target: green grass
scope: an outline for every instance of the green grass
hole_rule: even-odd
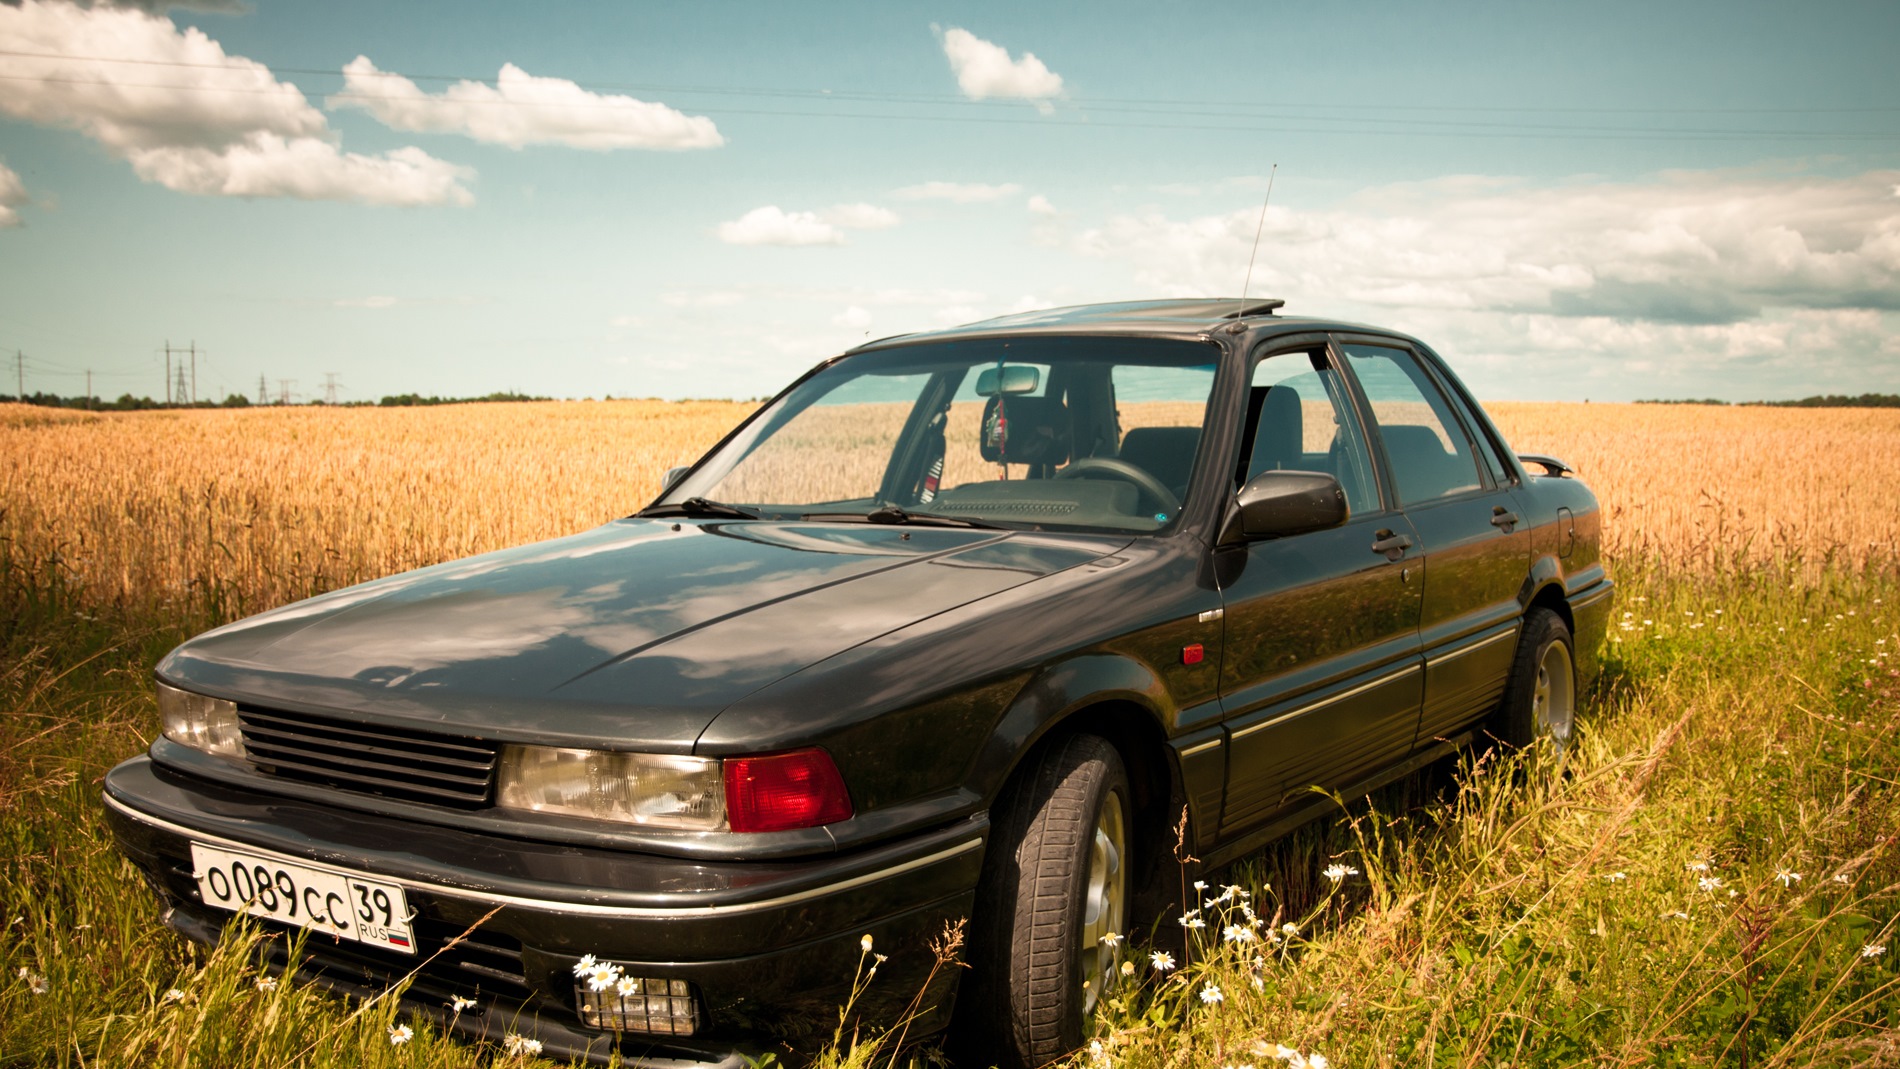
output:
[[[1900,1062],[1900,933],[1895,932],[1900,816],[1900,586],[1891,577],[1750,571],[1714,578],[1628,571],[1603,672],[1570,752],[1474,757],[1395,785],[1209,882],[1188,948],[1170,931],[1176,968],[1154,969],[1142,931],[1123,950],[1133,969],[1097,1022],[1101,1053],[1075,1060],[1133,1066],[1276,1065],[1271,1044],[1323,1055],[1333,1066],[1892,1065]],[[514,1059],[446,1040],[388,1000],[353,1004],[292,982],[261,989],[244,941],[206,952],[161,927],[153,899],[113,849],[100,817],[100,776],[156,732],[149,667],[173,643],[212,621],[215,605],[162,624],[159,610],[72,605],[56,581],[11,571],[0,582],[0,1006],[0,1065],[473,1065]],[[893,1045],[853,1033],[847,1013],[830,1065],[886,1065]],[[1323,874],[1329,863],[1358,870],[1335,883]],[[414,1038],[394,1046],[390,1029],[406,1022]],[[1254,934],[1248,941],[1223,941],[1228,925]],[[1266,938],[1291,921],[1299,933]]]

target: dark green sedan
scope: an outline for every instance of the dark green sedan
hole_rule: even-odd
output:
[[[535,1037],[551,1051],[640,1063],[736,1065],[767,1050],[810,1051],[829,1034],[865,953],[886,956],[858,1010],[890,1022],[924,989],[910,1036],[945,1029],[982,1064],[1037,1066],[1080,1046],[1095,998],[1115,982],[1111,944],[1174,905],[1176,821],[1205,867],[1225,865],[1327,810],[1313,786],[1356,795],[1490,735],[1510,744],[1567,740],[1612,606],[1593,494],[1560,460],[1516,455],[1444,363],[1418,340],[1367,326],[1279,315],[1279,301],[1179,300],[1063,308],[877,341],[822,364],[763,407],[637,514],[581,534],[392,576],[253,617],[192,639],[156,667],[164,736],[108,774],[104,799],[115,835],[161,897],[169,925],[210,942],[238,915],[276,933],[308,932],[298,973],[347,992],[374,992],[413,972],[409,1002],[474,1038]],[[969,968],[932,971],[931,940],[967,917]]]

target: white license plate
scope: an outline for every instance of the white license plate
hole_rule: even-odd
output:
[[[202,900],[208,905],[246,913],[409,954],[415,953],[408,906],[402,887],[344,871],[301,864],[266,855],[235,852],[194,843],[190,845],[194,871]]]

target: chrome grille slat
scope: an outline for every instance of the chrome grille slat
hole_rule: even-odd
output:
[[[239,705],[239,719],[249,762],[264,773],[348,790],[436,804],[483,805],[492,800],[498,745],[485,740],[382,725],[364,725],[331,718]]]

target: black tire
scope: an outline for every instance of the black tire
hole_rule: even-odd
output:
[[[983,876],[979,883],[968,982],[958,1002],[953,1041],[961,1063],[1007,1069],[1032,1069],[1063,1057],[1082,1046],[1092,1004],[1114,976],[1116,952],[1100,943],[1097,930],[1125,934],[1131,870],[1128,846],[1134,821],[1124,765],[1114,747],[1097,736],[1076,735],[1057,740],[1032,759],[996,805]]]
[[[1567,747],[1574,733],[1577,689],[1573,638],[1567,624],[1555,611],[1539,606],[1526,613],[1523,629],[1503,698],[1493,718],[1491,733],[1508,746],[1522,748],[1546,737],[1560,750]]]

